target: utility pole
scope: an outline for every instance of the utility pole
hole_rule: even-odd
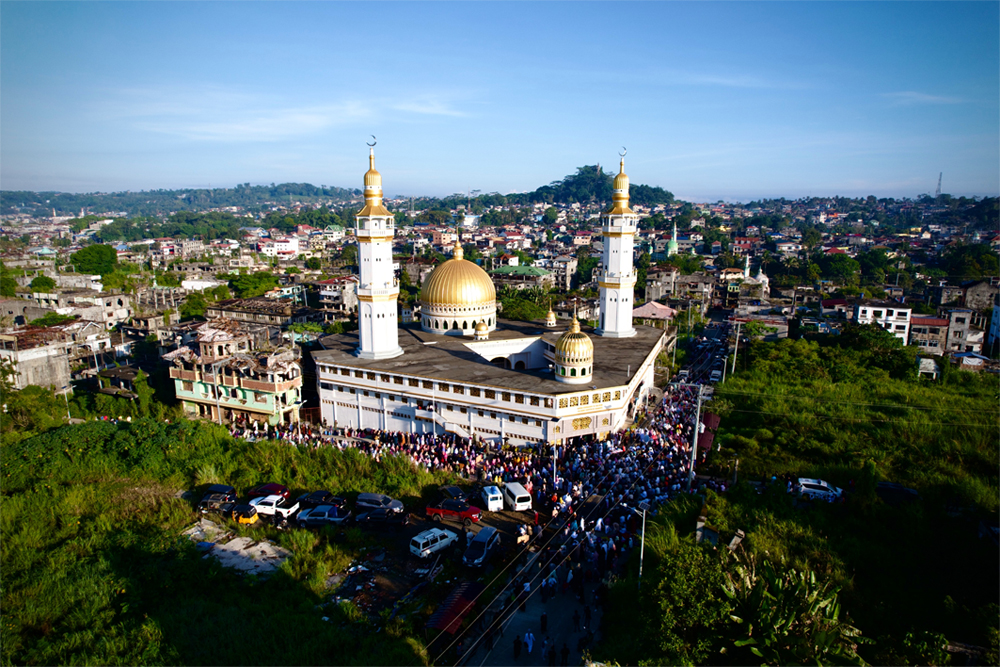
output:
[[[702,402],[702,385],[688,385],[689,386],[698,386],[698,399],[697,408],[693,431],[691,447],[691,455],[689,476],[688,477],[687,490],[690,491],[695,475],[695,465],[697,454],[697,443],[699,435],[700,425],[700,414]]]
[[[738,349],[740,341],[740,330],[741,322],[737,322],[737,326],[736,339],[732,366],[731,373],[735,373],[735,367],[738,353]]]

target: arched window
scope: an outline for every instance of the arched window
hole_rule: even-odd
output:
[[[468,322],[467,320],[462,322],[462,329],[465,330],[469,329],[468,328]]]
[[[573,368],[572,370],[571,368],[571,376],[576,377],[577,373],[577,369]]]
[[[452,328],[456,330],[460,328],[459,325],[459,323],[457,321],[453,321],[453,325]]]

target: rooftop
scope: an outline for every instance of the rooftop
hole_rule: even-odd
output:
[[[593,335],[593,329],[581,324],[581,330],[588,334],[594,345],[593,383],[585,385],[572,385],[556,381],[551,372],[544,370],[512,370],[493,365],[466,345],[485,345],[475,343],[472,338],[426,333],[415,323],[398,327],[399,343],[404,352],[401,356],[386,360],[364,360],[353,355],[359,343],[357,333],[326,336],[319,340],[324,349],[312,353],[317,364],[325,363],[452,382],[468,382],[512,390],[554,395],[577,392],[593,386],[602,387],[626,385],[665,333],[661,329],[636,325],[636,336],[628,339],[605,338]],[[546,328],[543,323],[498,320],[498,328],[490,334],[489,341],[507,341],[528,338],[542,338],[553,346],[568,327]]]

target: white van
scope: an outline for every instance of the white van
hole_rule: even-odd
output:
[[[410,550],[413,555],[421,558],[425,558],[457,541],[458,537],[457,534],[449,530],[435,528],[431,528],[413,537],[410,544]]]
[[[514,482],[510,482],[505,484],[503,491],[503,495],[507,506],[512,510],[517,511],[524,511],[531,510],[532,506],[530,495],[520,483]]]
[[[713,370],[710,375],[709,382],[716,383],[722,381],[722,372],[719,370]]]
[[[497,512],[503,510],[503,501],[501,493],[498,487],[490,485],[483,488],[481,496],[487,512]]]

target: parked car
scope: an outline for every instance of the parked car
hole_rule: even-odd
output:
[[[469,495],[462,489],[456,486],[446,486],[438,488],[444,498],[462,501],[468,501]]]
[[[216,513],[223,514],[227,511],[231,511],[232,505],[236,502],[237,498],[236,490],[232,487],[227,485],[211,485],[206,490],[206,494],[198,504],[198,509],[203,513]]]
[[[402,528],[409,524],[409,514],[401,512],[396,512],[383,508],[375,509],[359,514],[355,518],[355,524],[361,527],[367,527],[378,528],[382,527],[391,528]]]
[[[503,511],[503,499],[500,491],[498,487],[494,485],[489,485],[482,488],[481,499],[485,505],[486,511],[493,512]]]
[[[401,501],[393,499],[387,495],[374,493],[362,493],[358,495],[356,502],[356,508],[358,512],[377,509],[384,509],[397,514],[404,512],[404,507]]]
[[[290,492],[288,488],[282,485],[274,483],[267,483],[254,488],[248,493],[248,497],[252,499],[260,497],[264,497],[274,495],[279,495],[286,499],[290,497]]]
[[[458,540],[458,535],[452,531],[438,528],[432,528],[420,533],[411,539],[410,546],[410,552],[414,555],[420,558],[426,558],[454,543]]]
[[[303,510],[299,513],[296,520],[299,526],[305,528],[315,528],[332,525],[341,525],[347,523],[353,514],[347,509],[331,505],[321,505],[316,507]]]
[[[842,489],[831,485],[823,480],[804,478],[798,478],[796,490],[800,497],[811,499],[825,500],[831,502],[840,498],[843,493]]]
[[[428,518],[439,522],[445,519],[453,520],[461,522],[466,526],[470,526],[473,522],[479,522],[482,512],[479,508],[470,505],[463,501],[446,499],[426,507],[426,514]]]
[[[259,520],[259,516],[255,507],[248,505],[236,505],[232,511],[232,519],[238,523],[250,525],[257,523]]]
[[[468,566],[473,567],[483,567],[499,548],[500,540],[500,533],[496,528],[488,526],[482,528],[472,540],[463,556],[463,563]]]
[[[721,382],[722,378],[722,374],[721,370],[713,370],[710,374],[709,381],[713,383]]]
[[[319,490],[308,494],[304,494],[297,499],[297,501],[303,510],[318,507],[322,505],[331,505],[340,508],[345,508],[347,504],[346,500],[333,495],[329,492],[324,490]]]
[[[290,503],[283,497],[279,495],[270,495],[270,496],[254,498],[250,501],[250,505],[256,508],[259,514],[270,517],[279,523],[292,517],[299,511],[300,507],[299,503]]]

